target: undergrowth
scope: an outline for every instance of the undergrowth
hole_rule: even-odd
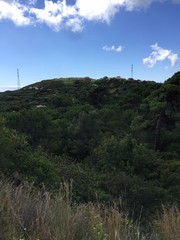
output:
[[[108,207],[101,204],[94,204],[90,203],[84,204],[77,204],[72,202],[71,198],[72,190],[72,186],[66,183],[62,184],[57,194],[46,191],[45,188],[39,190],[35,189],[33,185],[25,183],[15,187],[14,184],[4,179],[0,181],[0,239],[7,240],[23,240],[27,239],[34,240],[147,240],[180,240],[180,211],[176,206],[168,207],[163,206],[161,214],[158,215],[152,224],[151,232],[142,231],[139,220],[135,222],[127,216],[129,215],[120,211],[117,206]]]

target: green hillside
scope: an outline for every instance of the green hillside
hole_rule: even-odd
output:
[[[18,184],[25,181],[33,181],[38,188],[45,184],[47,189],[54,191],[58,189],[61,182],[65,181],[72,182],[73,188],[73,202],[98,202],[108,203],[113,202],[117,203],[122,202],[122,207],[131,213],[134,219],[138,218],[141,211],[144,219],[150,218],[161,204],[179,204],[180,192],[180,71],[163,83],[158,83],[151,81],[142,81],[130,79],[104,78],[97,80],[86,78],[74,78],[45,80],[25,87],[16,91],[0,93],[0,164],[1,174],[12,179]]]

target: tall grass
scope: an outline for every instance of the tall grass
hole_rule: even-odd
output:
[[[13,240],[22,240],[26,239],[37,240],[142,240],[148,239],[157,240],[161,239],[176,240],[180,239],[179,234],[180,212],[176,207],[170,208],[163,208],[163,214],[156,222],[157,230],[154,235],[142,233],[138,223],[135,223],[129,219],[127,214],[120,212],[116,206],[108,208],[100,204],[81,204],[77,205],[71,202],[71,185],[63,184],[57,194],[52,194],[44,189],[40,190],[34,189],[33,185],[25,184],[16,187],[11,183],[2,179],[0,182],[0,239]]]
[[[162,213],[157,219],[155,222],[155,227],[157,228],[158,238],[158,239],[167,240],[179,240],[180,238],[180,209],[175,205],[174,205],[170,207],[163,206],[162,209]]]

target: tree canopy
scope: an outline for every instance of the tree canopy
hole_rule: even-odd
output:
[[[73,181],[73,199],[83,202],[99,200],[105,202],[123,200],[130,211],[133,207],[134,214],[144,207],[145,216],[151,213],[162,203],[179,202],[180,196],[180,93],[180,71],[163,83],[158,83],[151,81],[142,81],[130,79],[103,78],[98,80],[86,78],[53,79],[39,82],[16,91],[0,93],[0,168],[1,174],[13,178],[13,173],[18,173],[19,181],[34,181],[36,186],[44,184],[55,191],[62,181]]]

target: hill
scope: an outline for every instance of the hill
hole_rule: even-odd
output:
[[[131,79],[104,78],[97,80],[86,78],[74,78],[45,80],[12,92],[8,91],[0,94],[0,155],[0,168],[3,175],[13,178],[18,183],[25,181],[33,181],[37,187],[45,185],[47,189],[56,190],[62,181],[73,181],[73,199],[77,202],[99,201],[104,202],[118,202],[120,198],[123,204],[123,208],[127,209],[136,220],[143,206],[143,215],[145,219],[153,214],[162,203],[179,203],[180,195],[180,88],[180,71],[163,83],[158,83],[151,81],[139,81]]]

